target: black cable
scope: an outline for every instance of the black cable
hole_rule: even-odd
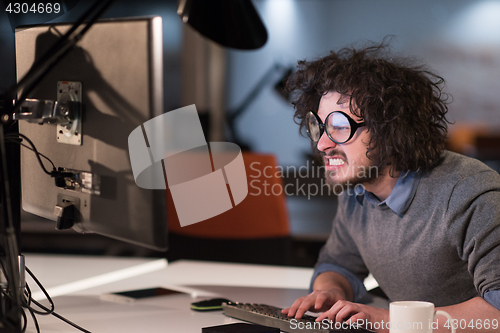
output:
[[[48,175],[56,179],[56,186],[62,187],[58,182],[59,182],[66,177],[73,177],[75,173],[69,172],[65,172],[63,168],[56,169],[55,164],[46,156],[38,151],[33,143],[29,138],[24,135],[20,133],[12,133],[5,139],[9,142],[13,142],[33,151],[43,171]],[[40,157],[47,159],[51,163],[53,170],[50,172],[46,169]],[[26,140],[32,147],[29,147],[22,143],[22,139]]]
[[[61,320],[81,331],[85,333],[92,333],[55,312],[55,305],[53,301],[48,293],[41,283],[31,271],[28,267],[24,267],[27,272],[38,286],[45,296],[51,307],[50,309],[45,306],[32,298],[31,295],[31,290],[27,284],[26,285],[24,293],[25,298],[21,300],[22,306],[28,310],[32,316],[35,327],[38,333],[40,332],[39,326],[38,322],[36,318],[36,314],[43,315],[52,315]],[[27,317],[23,310],[21,312],[24,322],[21,332],[25,332],[27,325]],[[0,287],[0,293],[4,295],[10,299],[12,299],[11,295],[7,293]],[[44,312],[34,309],[31,305],[31,303],[35,304],[38,307],[45,311]],[[4,271],[4,266],[2,261],[0,259],[0,266]]]
[[[6,137],[6,141],[15,143],[33,151],[43,171],[48,175],[56,179],[56,186],[63,187],[60,182],[63,181],[64,183],[64,178],[69,177],[74,177],[76,173],[64,171],[64,168],[57,169],[54,163],[46,156],[38,151],[33,143],[29,138],[24,135],[20,133],[13,133]],[[51,164],[53,169],[50,173],[45,167],[40,157],[47,159]],[[19,137],[27,141],[31,146],[30,148],[21,142]]]
[[[30,289],[28,285],[26,283],[26,288],[25,292],[26,298],[23,303],[24,303],[23,306],[29,310],[36,314],[43,315],[49,315],[53,313],[55,308],[54,304],[50,298],[47,298],[49,301],[51,305],[51,309],[48,309],[48,311],[43,311],[43,312],[33,308],[31,305],[32,301],[34,304],[34,301],[31,296],[32,294]],[[43,287],[39,287],[42,288],[43,290]]]
[[[26,330],[27,326],[27,322],[28,320],[26,315],[24,311],[21,312],[21,313],[23,320],[23,326],[21,332],[24,333]]]
[[[30,313],[34,323],[37,333],[40,333],[40,327],[39,329],[38,319],[37,321],[36,316],[31,308],[28,308],[28,310]]]
[[[44,307],[41,307],[43,309],[47,311],[45,312],[37,312],[39,311],[34,310],[37,314],[46,315],[52,314],[55,308],[55,306],[50,296],[47,292],[43,286],[36,277],[29,269],[30,268],[26,267],[25,268],[28,273],[39,287],[49,302],[51,306],[50,310]],[[38,305],[41,304],[30,298],[30,300],[32,300],[34,304],[35,304],[40,307],[41,306]]]
[[[91,333],[91,332],[76,324],[72,322],[55,312],[53,312],[52,315],[61,320],[72,326],[77,329],[85,333]],[[35,300],[34,302],[36,302]]]
[[[33,143],[29,138],[24,135],[20,133],[14,133],[16,134],[11,134],[7,136],[6,135],[6,139],[11,141],[12,142],[17,143],[32,150],[35,154],[40,165],[45,173],[49,175],[53,174],[47,170],[41,160],[40,156],[41,156],[48,160],[52,165],[54,171],[56,168],[53,162],[46,156],[38,152],[38,151]],[[28,147],[24,145],[20,142],[15,140],[18,136],[25,140],[30,144],[31,148]]]
[[[55,168],[56,170],[54,163],[45,155],[41,153],[38,153],[38,155],[44,158],[50,163],[52,164],[54,170]],[[33,148],[20,142],[19,144],[24,147],[32,151],[34,151]]]
[[[51,309],[49,309],[42,304],[35,300],[30,297],[30,302],[32,301],[35,305],[42,309],[46,311],[46,313],[37,313],[42,315],[46,315],[50,314],[72,326],[85,333],[91,333],[91,332],[70,321],[57,313],[53,311],[55,307],[53,302],[49,295],[35,276],[29,269],[30,268],[26,267],[25,268],[28,273],[39,287],[44,294],[51,305]],[[36,312],[36,310],[35,310],[30,307],[27,309],[29,309]]]
[[[24,292],[25,297],[24,302],[24,303],[29,306],[31,302],[31,290],[27,284]]]
[[[24,311],[20,311],[21,317],[22,315],[23,322],[23,326],[21,330],[22,333],[23,333],[26,331],[27,325],[27,317]],[[3,289],[4,288],[0,288],[0,293],[5,297],[11,300],[12,300],[12,298],[10,294],[6,293]],[[22,300],[21,301],[22,303]]]
[[[76,328],[81,331],[85,333],[91,333],[91,332],[72,322],[64,317],[53,311],[50,314],[59,319]],[[33,299],[31,301],[36,305],[44,310],[49,311],[51,311],[49,309],[42,304],[37,301]],[[36,312],[35,310],[30,307],[29,310]],[[45,313],[41,315],[47,315],[49,314]]]
[[[52,165],[53,169],[57,169],[56,168],[53,162],[48,157],[43,154],[38,152],[35,146],[31,140],[26,136],[21,133],[11,133],[13,134],[8,134],[6,137],[12,140],[12,138],[15,138],[20,137],[28,142],[32,148],[25,146],[27,145],[22,145],[25,147],[35,152],[37,155],[42,157],[48,160]]]
[[[23,326],[21,330],[21,332],[25,332],[27,327],[27,317],[24,311],[20,311],[23,321]],[[0,288],[0,293],[9,299],[13,300],[12,299],[11,295],[5,292],[3,288]],[[1,259],[0,262],[0,267],[2,271],[5,271],[5,268],[3,263]],[[8,285],[10,285],[9,280],[7,276],[4,276]],[[21,299],[21,304],[22,306],[23,299]]]
[[[37,333],[38,331],[38,322],[33,312],[28,308],[31,303],[31,291],[28,285],[26,283],[26,287],[24,292],[25,298],[23,301],[23,303],[25,303],[24,307],[27,308],[31,315],[35,326],[37,329]],[[25,311],[23,311],[23,316],[25,320],[25,324],[22,333],[24,333],[27,325],[27,317]]]
[[[22,301],[24,307],[29,311],[31,315],[36,329],[38,333],[40,333],[40,330],[38,322],[36,318],[36,314],[43,315],[52,315],[61,320],[81,331],[85,333],[91,333],[91,332],[72,322],[54,311],[55,307],[52,300],[45,289],[31,271],[26,267],[26,270],[37,284],[41,290],[44,294],[51,305],[51,309],[47,308],[42,304],[35,300],[31,298],[31,291],[28,285],[26,285],[25,296],[27,297]],[[25,332],[27,325],[27,317],[23,310],[21,312],[24,322],[23,327],[21,332]],[[42,312],[34,309],[30,306],[31,302],[46,312]],[[12,299],[11,295],[7,294],[1,287],[0,292],[1,293],[10,299]]]

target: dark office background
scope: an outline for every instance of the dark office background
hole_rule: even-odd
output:
[[[308,141],[298,134],[298,127],[292,120],[293,108],[272,89],[273,81],[281,76],[280,70],[273,72],[274,67],[294,66],[298,60],[313,59],[326,55],[330,50],[353,44],[359,45],[367,41],[380,42],[386,35],[392,35],[391,48],[397,55],[413,57],[417,62],[424,63],[447,80],[446,89],[453,97],[449,115],[454,124],[450,126],[449,148],[482,159],[499,170],[500,97],[497,90],[500,71],[500,1],[456,0],[414,0],[410,1],[390,0],[255,0],[254,3],[268,29],[269,39],[264,48],[253,51],[223,50],[223,109],[235,109],[262,78],[271,72],[268,81],[237,122],[236,127],[241,137],[254,151],[275,154],[281,166],[300,166],[307,163]],[[185,29],[176,13],[177,1],[118,0],[104,17],[119,17],[141,15],[159,15],[163,17],[164,33],[164,60],[165,110],[171,110],[183,105],[190,98],[182,97],[183,75],[181,62],[190,55],[183,46]],[[313,254],[335,212],[335,201],[330,198],[316,198],[312,200],[298,196],[289,196],[288,205],[292,234],[299,238],[311,240]],[[15,80],[15,62],[14,35],[4,12],[0,16],[0,90],[9,87]],[[71,12],[56,19],[61,22],[74,20],[91,2],[81,0]],[[214,126],[220,137],[225,133],[221,126]],[[298,251],[307,257],[307,249],[302,248]],[[310,257],[302,261],[310,264]]]

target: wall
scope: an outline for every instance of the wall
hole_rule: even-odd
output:
[[[478,124],[486,123],[494,127],[500,127],[500,99],[497,92],[497,78],[500,71],[500,28],[500,1],[454,0],[414,0],[410,1],[388,0],[256,0],[254,3],[267,26],[270,38],[264,48],[254,51],[229,51],[229,67],[227,104],[229,109],[236,107],[273,64],[295,65],[298,60],[306,59],[311,60],[350,44],[369,40],[379,42],[387,35],[393,35],[392,50],[400,55],[415,57],[423,62],[447,80],[447,91],[453,95],[454,101],[450,106],[449,118],[457,123]],[[267,86],[238,121],[238,131],[254,150],[276,154],[281,165],[305,165],[305,154],[310,150],[308,140],[298,135],[298,127],[293,121],[293,108],[279,97],[272,89],[272,84]]]

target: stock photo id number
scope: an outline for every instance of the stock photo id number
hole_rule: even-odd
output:
[[[0,0],[0,9],[6,14],[13,32],[15,32],[15,29],[21,26],[35,24],[43,24],[51,21],[71,11],[79,2],[79,0],[67,0],[45,1],[14,1]]]
[[[52,3],[50,2],[46,3],[42,2],[34,3],[22,2],[24,3],[14,2],[16,3],[7,2],[5,11],[11,14],[22,14],[20,13],[26,14],[30,13],[35,14],[42,14],[46,13],[49,14],[53,13],[58,14],[61,10],[61,4],[57,2]]]

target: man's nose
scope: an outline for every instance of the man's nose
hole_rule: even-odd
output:
[[[317,143],[317,149],[322,152],[325,152],[330,149],[335,148],[338,144],[332,141],[324,131]]]

